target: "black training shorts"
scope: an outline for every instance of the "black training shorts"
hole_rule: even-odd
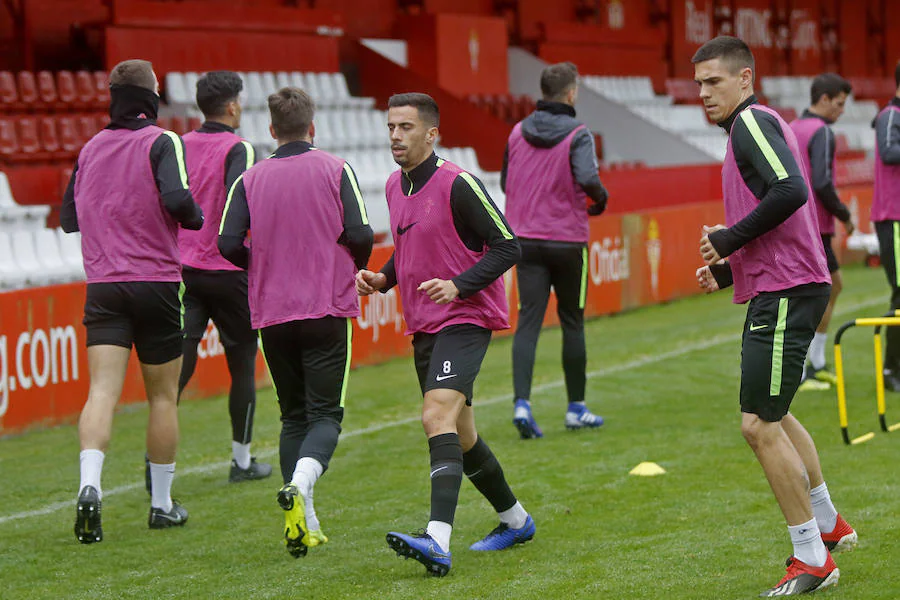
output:
[[[105,282],[87,284],[83,323],[87,331],[86,346],[111,345],[127,348],[134,346],[141,363],[153,365],[163,364],[182,356],[183,316],[182,302],[183,286],[182,282]]]
[[[209,319],[212,319],[219,333],[223,346],[229,348],[243,344],[256,343],[258,334],[251,328],[248,298],[248,277],[246,271],[208,271],[185,268],[183,272],[183,278],[185,286],[184,301],[185,314],[184,319],[184,338],[194,343],[199,342],[205,333]]]
[[[778,422],[788,413],[791,402],[800,384],[808,348],[826,308],[829,298],[830,286],[826,285],[805,286],[803,295],[793,295],[791,289],[786,292],[761,293],[749,302],[742,340],[740,403],[742,412],[755,414],[767,422]]]
[[[474,384],[491,339],[492,331],[472,324],[461,324],[447,327],[434,334],[422,333],[415,333],[413,337],[414,360],[422,394],[435,389],[450,389],[458,391],[465,396],[467,405],[471,405]]]

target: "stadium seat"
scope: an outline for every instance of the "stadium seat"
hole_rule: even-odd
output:
[[[75,119],[77,130],[77,134],[82,143],[85,143],[95,135],[99,130],[97,127],[95,116],[91,114],[83,114],[75,117]]]
[[[188,105],[193,103],[194,99],[188,92],[185,83],[183,74],[179,72],[168,72],[165,77],[165,92],[167,101],[171,105]]]
[[[264,93],[266,102],[263,103],[266,104],[269,95],[276,92],[279,88],[277,83],[275,74],[271,72],[263,72],[261,75],[261,79],[262,89]]]
[[[23,287],[26,282],[26,275],[17,262],[13,257],[13,248],[11,234],[4,231],[0,231],[0,256],[5,257],[0,262],[0,288],[8,290]]]
[[[21,205],[15,202],[6,173],[0,172],[0,208],[8,218],[18,220],[22,225],[27,227],[44,226],[44,223],[50,211],[50,207],[45,205]]]
[[[76,86],[73,74],[69,71],[59,71],[56,75],[56,88],[59,101],[64,108],[70,109],[78,107]]]
[[[48,116],[40,117],[38,125],[41,148],[44,152],[54,154],[59,153],[61,148],[57,128],[57,124],[55,118]]]
[[[103,108],[107,107],[110,99],[109,92],[109,79],[108,74],[104,71],[95,71],[92,74],[94,84],[95,96],[98,107]]]
[[[57,128],[59,136],[60,150],[64,153],[66,157],[74,157],[80,148],[86,141],[79,136],[78,130],[74,118],[70,116],[60,116],[57,121]]]
[[[17,84],[19,96],[19,100],[30,108],[35,108],[39,103],[39,97],[36,83],[33,72],[27,71],[20,71],[17,75]]]
[[[5,156],[8,158],[18,153],[19,149],[18,139],[14,120],[10,118],[0,118],[0,156]]]
[[[48,71],[38,71],[36,79],[37,89],[40,101],[45,107],[52,108],[61,108],[53,75]]]
[[[17,122],[17,129],[19,144],[19,150],[24,154],[28,154],[32,159],[47,158],[48,157],[40,155],[41,151],[41,145],[37,122],[35,118],[31,117],[20,117]]]
[[[0,111],[8,112],[17,110],[21,107],[19,102],[15,79],[12,73],[8,71],[0,71]]]
[[[275,74],[277,88],[280,89],[287,87],[292,87],[293,85],[290,73],[282,71]]]
[[[43,265],[37,255],[34,236],[32,231],[17,231],[12,233],[12,256],[26,276],[27,283],[32,286],[37,286],[60,281],[51,273],[46,272]]]
[[[90,73],[86,71],[79,71],[74,74],[77,105],[88,109],[99,108],[96,98],[96,94],[92,77]]]
[[[187,128],[186,132],[194,131],[200,128],[203,122],[202,118],[192,116],[187,118]]]
[[[61,254],[57,233],[54,229],[43,228],[33,231],[37,258],[48,277],[52,281],[66,282],[74,280],[80,277],[71,266],[64,261]]]
[[[81,234],[77,232],[73,233],[67,233],[60,229],[55,230],[57,236],[62,257],[71,272],[76,279],[84,279],[85,275],[83,263],[81,244]]]
[[[266,106],[266,100],[267,96],[262,85],[261,75],[257,72],[249,72],[245,81],[245,89],[247,93],[247,105],[251,108],[261,108]]]
[[[174,116],[170,118],[171,122],[171,131],[173,131],[179,135],[182,135],[187,132],[187,123],[185,117],[179,116]]]

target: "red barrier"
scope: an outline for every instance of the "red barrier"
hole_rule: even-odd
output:
[[[87,394],[88,378],[84,329],[81,322],[85,285],[70,284],[0,293],[0,435],[73,420],[80,411]],[[699,293],[693,272],[701,263],[697,250],[702,226],[723,222],[723,209],[720,200],[622,215],[605,215],[591,220],[586,316],[592,317],[671,300]],[[373,364],[411,353],[410,340],[406,337],[399,294],[396,289],[361,299],[361,316],[355,321],[353,366]],[[211,325],[200,344],[198,366],[185,396],[204,397],[226,393],[229,383],[224,353],[215,330]],[[859,187],[840,190],[864,233],[870,231],[871,187]],[[121,403],[139,402],[145,397],[137,363],[132,357]],[[504,276],[513,328],[517,317],[517,293],[514,270]],[[376,247],[369,267],[379,269],[391,256],[392,246]],[[265,384],[268,378],[260,355],[257,384]],[[545,324],[556,324],[555,304],[552,298]],[[843,230],[838,226],[838,239],[842,244]]]

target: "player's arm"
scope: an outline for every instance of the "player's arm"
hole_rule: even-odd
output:
[[[466,298],[478,292],[500,277],[519,260],[521,253],[519,242],[505,218],[493,202],[480,180],[472,175],[464,172],[459,175],[454,182],[451,191],[451,206],[454,223],[461,239],[471,250],[480,251],[487,246],[487,251],[475,265],[452,279],[459,292],[459,298]]]
[[[225,159],[225,177],[224,184],[226,193],[230,190],[236,179],[244,172],[250,168],[255,164],[255,152],[253,146],[247,140],[242,140],[234,145],[229,151]]]
[[[164,206],[168,213],[186,229],[195,230],[201,229],[204,219],[203,212],[194,200],[189,188],[184,145],[180,136],[170,131],[166,131],[154,141],[150,151],[151,168]]]
[[[876,140],[879,156],[883,164],[888,165],[900,165],[900,117],[895,110],[883,111],[875,120]]]
[[[343,166],[341,178],[340,194],[343,207],[343,230],[338,242],[348,248],[352,256],[357,269],[365,269],[369,259],[374,241],[374,235],[368,220],[366,209],[354,171],[346,161]]]
[[[740,113],[732,126],[731,138],[734,155],[742,176],[750,189],[759,188],[755,193],[760,201],[759,205],[744,218],[732,226],[711,233],[708,238],[721,258],[726,257],[750,242],[775,228],[786,220],[807,201],[808,192],[805,179],[799,166],[790,151],[779,123],[769,114],[751,108]]]
[[[593,203],[588,209],[588,214],[593,216],[602,214],[607,207],[608,193],[598,175],[599,165],[597,160],[595,142],[590,130],[583,128],[576,135],[572,142],[570,149],[570,166],[575,181],[591,199]]]
[[[816,196],[828,212],[846,224],[852,218],[849,209],[841,202],[834,184],[834,178],[832,167],[835,155],[834,134],[828,126],[819,129],[810,140],[808,150],[811,168],[811,184]]]
[[[379,272],[374,272],[364,269],[357,272],[356,279],[357,291],[360,296],[366,296],[378,291],[385,293],[397,284],[397,277],[394,265],[394,255],[392,255]]]
[[[70,233],[79,231],[75,201],[75,192],[76,174],[78,170],[77,160],[64,193],[60,214],[60,225],[64,232]]]
[[[240,175],[233,184],[228,194],[218,234],[217,246],[220,253],[224,258],[239,268],[247,269],[249,262],[249,249],[243,244],[250,227],[250,213],[246,198],[246,193],[242,178]]]

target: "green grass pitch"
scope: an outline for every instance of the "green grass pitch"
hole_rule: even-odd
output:
[[[778,581],[791,548],[785,525],[760,469],[738,431],[739,336],[745,309],[731,305],[728,292],[590,321],[587,328],[589,362],[588,403],[608,420],[600,431],[565,431],[559,330],[545,330],[539,346],[533,406],[546,438],[521,442],[511,422],[510,338],[494,340],[477,383],[475,404],[479,430],[499,458],[516,494],[537,521],[535,540],[502,553],[480,554],[466,548],[497,525],[489,504],[464,480],[452,539],[453,569],[446,579],[430,578],[419,563],[399,560],[385,545],[386,531],[423,528],[428,516],[428,451],[418,418],[421,403],[410,358],[352,372],[343,435],[330,469],[316,487],[317,510],[329,543],[296,560],[287,555],[281,540],[282,514],[274,500],[280,480],[227,484],[230,447],[227,401],[221,397],[187,402],[181,407],[181,440],[174,494],[190,510],[190,521],[184,529],[148,531],[148,498],[142,487],[146,406],[131,407],[118,412],[104,472],[103,543],[89,546],[78,545],[72,532],[78,477],[78,439],[73,425],[0,440],[0,598],[103,598],[526,599],[533,598],[726,599],[751,598]],[[817,441],[828,484],[838,509],[860,533],[859,548],[835,558],[842,572],[839,587],[822,595],[844,600],[900,598],[900,481],[897,474],[900,434],[878,433],[872,441],[849,448],[841,442],[834,391],[798,394],[793,409]],[[853,435],[876,429],[870,329],[849,332],[843,340]],[[888,306],[888,289],[881,270],[848,268],[833,328],[852,317],[880,315]],[[275,464],[279,423],[273,391],[259,394],[253,453]],[[666,475],[644,478],[627,475],[641,461],[655,461],[667,470]],[[888,394],[888,418],[900,421],[900,397]]]

